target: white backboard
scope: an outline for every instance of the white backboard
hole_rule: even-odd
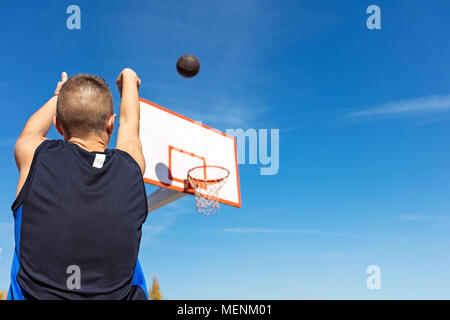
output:
[[[150,184],[194,195],[194,191],[186,182],[188,170],[194,167],[208,165],[225,167],[230,173],[226,183],[219,192],[219,201],[225,204],[240,207],[241,203],[238,168],[235,138],[203,124],[195,121],[141,98],[140,102],[141,108],[140,134],[146,165],[146,170],[144,174],[144,181]]]

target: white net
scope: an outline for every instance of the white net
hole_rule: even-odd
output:
[[[195,192],[196,206],[196,210],[200,213],[208,215],[218,212],[220,208],[219,201],[219,196],[220,190],[226,182],[230,172],[224,168],[216,166],[199,166],[188,171],[188,180]]]

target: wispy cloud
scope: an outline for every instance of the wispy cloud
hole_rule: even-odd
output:
[[[166,99],[169,103],[169,108],[177,111],[196,121],[200,121],[204,124],[218,128],[243,128],[256,127],[261,124],[261,120],[269,109],[260,102],[250,97],[235,99],[231,99],[228,97],[220,97],[213,97],[207,98],[202,101],[182,100],[175,97],[171,97]]]
[[[14,224],[11,222],[4,222],[0,223],[0,232],[1,230],[0,234],[2,234],[10,231],[11,231],[11,233],[14,228]]]
[[[0,225],[0,244],[2,244],[2,246],[1,251],[6,252],[13,248],[14,248],[14,224],[11,222],[1,222]]]
[[[409,214],[411,215],[405,214],[407,215],[400,215],[396,216],[397,219],[401,221],[422,222],[450,222],[450,217],[441,215],[437,215],[432,216],[428,215],[415,215]]]
[[[145,234],[148,235],[154,235],[162,233],[166,228],[166,226],[160,226],[162,225],[157,226],[151,225],[144,225],[143,228]]]
[[[144,96],[163,106],[218,129],[263,127],[262,122],[269,108],[265,107],[265,99],[261,99],[261,88],[272,88],[271,79],[275,76],[259,67],[272,59],[272,51],[279,51],[279,34],[274,34],[273,26],[279,21],[284,21],[284,17],[275,15],[272,5],[255,0],[249,1],[227,1],[219,3],[205,2],[198,8],[193,9],[189,3],[180,3],[175,5],[159,4],[152,4],[149,8],[146,4],[128,9],[133,14],[111,13],[104,16],[105,22],[114,26],[118,18],[124,27],[118,33],[121,40],[133,46],[138,43],[137,51],[148,50],[153,53],[144,57],[134,57],[133,61],[141,60],[146,67],[139,70],[143,77]],[[180,79],[175,73],[175,63],[178,56],[186,52],[182,50],[191,50],[200,59],[201,67],[199,76],[194,81],[174,81]],[[149,35],[145,42],[131,41],[134,30],[151,30],[156,28],[159,32]],[[178,39],[175,44],[169,46],[170,54],[164,53],[163,48],[167,47],[167,40],[162,47],[157,44],[163,39]],[[162,76],[153,78],[154,69],[160,70]],[[266,18],[268,11],[271,15],[271,20]]]
[[[9,147],[14,145],[16,141],[17,138],[1,138],[0,141],[0,147]]]
[[[241,127],[243,128],[254,127],[257,125],[255,122],[266,110],[262,108],[255,112],[248,110],[256,110],[252,107],[250,107],[244,103],[227,103],[219,102],[208,109],[208,111],[203,114],[194,114],[195,117],[206,123],[218,124],[225,127],[230,128],[234,128]]]
[[[150,213],[145,224],[143,226],[143,233],[142,244],[144,245],[150,242],[153,237],[163,233],[167,231],[171,226],[175,224],[177,218],[181,215],[192,211],[192,207],[186,203],[186,197],[174,202],[169,204],[157,210]]]
[[[225,228],[214,231],[220,231],[229,233],[250,234],[258,233],[277,234],[300,234],[311,235],[332,236],[359,236],[356,234],[341,233],[316,230],[310,230],[288,229],[282,229],[260,228]]]
[[[367,121],[380,120],[399,117],[438,114],[450,112],[450,95],[434,95],[432,96],[386,103],[382,104],[366,109],[352,112],[344,116],[337,119],[339,121]]]

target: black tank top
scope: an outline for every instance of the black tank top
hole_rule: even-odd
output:
[[[26,297],[49,299],[110,299],[145,298],[144,288],[134,285],[133,280],[135,273],[141,237],[142,226],[147,216],[147,199],[142,175],[138,165],[130,155],[125,152],[115,149],[103,152],[89,152],[72,143],[56,140],[46,140],[36,150],[28,177],[12,208],[14,212],[21,208],[19,267],[17,281]],[[67,282],[73,271],[74,267],[79,268],[80,288],[69,287]]]

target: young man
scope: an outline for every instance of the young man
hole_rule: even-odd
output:
[[[145,166],[139,134],[140,105],[138,92],[141,81],[132,69],[124,69],[116,80],[121,99],[119,125],[116,149],[107,149],[114,127],[113,100],[108,86],[103,79],[92,75],[80,74],[67,79],[67,74],[63,73],[55,91],[55,95],[29,119],[16,143],[14,151],[19,177],[15,202],[12,206],[15,222],[15,248],[8,299],[147,299],[147,289],[138,257],[142,226],[147,216],[146,194],[142,176]],[[53,123],[65,140],[50,140],[45,137]]]

